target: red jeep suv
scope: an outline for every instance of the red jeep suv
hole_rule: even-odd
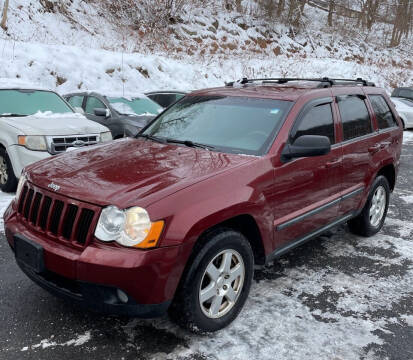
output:
[[[173,319],[181,325],[198,332],[216,331],[228,325],[239,313],[247,298],[253,277],[254,264],[265,264],[301,244],[340,224],[347,223],[351,232],[364,236],[374,235],[382,228],[388,208],[389,196],[395,185],[402,145],[402,128],[400,120],[385,91],[364,80],[321,79],[244,79],[222,87],[193,92],[162,113],[135,137],[72,152],[39,162],[26,168],[21,177],[15,199],[4,214],[6,236],[20,268],[34,281],[50,292],[98,311],[142,317],[156,317],[168,311]]]

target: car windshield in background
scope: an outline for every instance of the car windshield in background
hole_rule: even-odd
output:
[[[26,116],[34,114],[38,112],[67,113],[73,113],[73,110],[56,94],[52,92],[36,90],[0,90],[0,116]]]
[[[141,116],[145,115],[152,116],[158,115],[163,109],[160,105],[148,98],[136,98],[128,99],[123,97],[117,98],[109,97],[108,100],[113,108],[119,113],[124,115]]]
[[[292,106],[292,102],[268,99],[216,96],[189,96],[171,107],[164,113],[141,134],[153,137],[157,139],[173,142],[173,140],[183,142],[187,145],[193,144],[202,145],[224,152],[261,155],[267,152],[285,118]]]

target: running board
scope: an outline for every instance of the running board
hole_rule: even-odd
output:
[[[357,215],[357,212],[352,212],[346,215],[323,227],[308,234],[303,237],[293,241],[277,249],[272,253],[266,257],[266,264],[287,253],[297,247],[319,236],[325,232],[333,228],[346,222]]]

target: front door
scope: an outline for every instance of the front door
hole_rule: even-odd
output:
[[[290,242],[292,244],[302,240],[308,235],[328,225],[337,220],[341,188],[340,177],[342,162],[342,147],[336,143],[336,128],[332,108],[333,97],[314,100],[308,103],[296,120],[289,137],[290,144],[301,135],[320,135],[329,137],[332,147],[331,151],[328,155],[295,159],[286,163],[275,171],[275,196],[277,202],[274,206],[275,221],[274,226],[274,248],[288,247]]]

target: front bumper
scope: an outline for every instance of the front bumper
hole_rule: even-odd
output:
[[[154,317],[162,315],[168,308],[179,282],[187,256],[183,246],[155,249],[146,251],[116,247],[95,242],[83,249],[73,248],[66,244],[60,243],[58,239],[52,240],[19,222],[12,203],[5,213],[5,233],[10,246],[15,252],[15,238],[20,237],[42,248],[42,261],[44,265],[42,271],[35,271],[25,263],[19,260],[18,264],[28,277],[45,289],[54,294],[93,310],[105,313],[142,317]],[[127,301],[119,295],[119,292],[127,296]]]
[[[19,178],[23,169],[27,166],[32,164],[38,161],[51,157],[52,155],[45,151],[33,151],[28,149],[23,146],[15,145],[7,147],[7,151],[12,164],[15,176]]]
[[[16,261],[20,268],[29,278],[43,288],[56,296],[75,303],[80,306],[89,310],[105,314],[112,314],[126,316],[133,316],[143,318],[153,318],[161,316],[166,312],[170,305],[171,301],[166,301],[160,304],[138,304],[128,295],[126,303],[122,295],[119,297],[119,288],[67,279],[47,270],[39,274],[20,262]]]

